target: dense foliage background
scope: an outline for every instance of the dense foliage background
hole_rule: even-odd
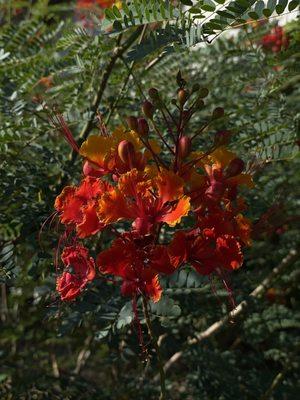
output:
[[[70,1],[0,1],[0,118],[1,199],[0,208],[1,281],[0,380],[0,399],[158,399],[157,361],[150,345],[146,355],[140,347],[130,301],[120,296],[118,288],[105,281],[94,281],[90,290],[72,304],[61,304],[55,292],[55,270],[53,258],[60,232],[52,218],[54,200],[64,184],[79,181],[82,161],[75,157],[62,137],[51,124],[40,100],[45,101],[48,107],[62,112],[79,142],[97,128],[96,113],[100,112],[110,129],[121,124],[129,114],[140,115],[140,103],[150,87],[156,87],[169,104],[176,93],[176,76],[179,70],[190,85],[197,83],[211,91],[190,129],[195,129],[216,106],[224,107],[226,115],[199,140],[200,149],[212,140],[212,134],[218,129],[230,129],[235,133],[230,147],[238,150],[254,175],[255,189],[245,194],[249,206],[247,214],[254,222],[254,239],[242,268],[231,276],[231,285],[237,305],[243,301],[244,309],[235,317],[222,321],[229,311],[228,294],[217,280],[212,283],[188,270],[177,273],[162,283],[166,289],[163,299],[151,311],[167,371],[167,387],[170,399],[296,399],[300,389],[297,385],[300,317],[299,312],[299,199],[300,175],[299,144],[300,94],[298,1],[258,1],[239,0],[235,2],[213,1],[182,2],[144,1],[127,2],[123,9],[113,8],[103,18],[103,10],[90,14]],[[283,27],[290,40],[288,50],[273,53],[261,47],[261,39],[287,12],[294,17]],[[98,243],[91,243],[91,247],[104,248],[110,237],[104,235]],[[258,286],[260,295],[249,295]],[[219,321],[214,331],[206,329]]]

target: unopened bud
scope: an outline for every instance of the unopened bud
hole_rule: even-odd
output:
[[[156,100],[160,99],[159,98],[159,93],[157,89],[155,88],[150,88],[148,92],[149,95],[151,99]]]
[[[217,107],[217,108],[213,110],[212,116],[215,120],[216,119],[220,118],[224,116],[224,109],[221,107]]]
[[[192,90],[193,93],[198,91],[200,89],[200,85],[197,83],[193,85]]]
[[[154,112],[154,107],[152,103],[146,100],[146,102],[145,100],[142,106],[142,109],[144,114],[147,118],[152,119]]]
[[[204,98],[208,96],[209,92],[210,91],[206,88],[201,88],[199,91],[199,95],[198,93],[199,98]]]
[[[220,146],[228,144],[231,136],[233,132],[226,130],[223,131],[219,131],[215,134],[214,143],[216,146]]]
[[[200,109],[204,107],[204,102],[201,98],[197,98],[196,102],[195,103],[195,107],[198,109]]]
[[[136,131],[137,131],[138,127],[138,120],[137,118],[133,116],[130,116],[126,118],[127,123],[130,129]]]
[[[188,96],[186,90],[184,89],[180,89],[177,94],[178,100],[181,107],[184,105],[186,101]]]
[[[130,141],[124,140],[120,142],[118,146],[118,154],[122,162],[126,164],[131,164],[134,162],[135,158],[135,151],[134,146]]]
[[[84,163],[83,168],[83,173],[85,176],[89,176],[98,177],[103,176],[103,172],[102,170],[97,168],[97,166],[93,164],[86,160]]]
[[[138,132],[140,136],[147,138],[149,133],[149,126],[147,120],[143,118],[139,118],[138,121],[138,127],[137,132]]]
[[[243,170],[245,166],[244,162],[240,158],[236,158],[232,160],[231,160],[226,170],[225,174],[226,178],[229,178],[240,174]]]
[[[190,154],[192,141],[191,143],[191,138],[187,136],[182,136],[179,140],[178,151],[179,155],[182,159],[186,157]]]

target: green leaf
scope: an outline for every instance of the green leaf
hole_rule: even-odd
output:
[[[114,5],[112,9],[114,14],[117,18],[122,18],[122,16],[117,6]]]
[[[106,19],[107,17],[110,21],[114,21],[115,19],[116,18],[114,13],[112,9],[107,8],[106,10],[105,8],[105,13]]]
[[[282,14],[284,11],[288,3],[288,0],[279,0],[277,5],[275,9],[278,14]]]
[[[248,14],[250,18],[254,20],[258,20],[259,18],[259,16],[256,12],[250,11]]]
[[[180,1],[183,5],[192,6],[193,6],[193,1],[189,0],[180,0]]]
[[[291,0],[293,1],[289,2],[288,6],[288,10],[291,11],[293,11],[298,5],[299,7],[300,1],[298,0]]]
[[[156,315],[162,317],[174,318],[178,317],[181,313],[181,310],[178,304],[171,298],[165,295],[163,295],[159,302],[155,303],[151,302],[150,304],[151,312]]]

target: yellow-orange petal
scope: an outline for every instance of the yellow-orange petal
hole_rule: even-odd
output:
[[[183,179],[178,176],[174,172],[164,169],[157,176],[153,181],[154,184],[158,189],[159,196],[163,203],[177,199],[183,194],[183,187],[184,183]]]
[[[167,213],[161,218],[161,222],[165,222],[170,226],[174,227],[176,224],[180,222],[182,217],[187,216],[190,210],[190,198],[187,196],[183,196],[178,202],[176,206],[173,210],[168,213]]]
[[[139,138],[138,134],[135,131],[131,130],[130,131],[126,130],[123,126],[119,126],[113,132],[111,137],[113,141],[115,147],[117,147],[120,142],[124,140],[131,142],[134,146],[135,151],[140,151],[143,147],[143,145]]]
[[[249,246],[251,245],[251,239],[252,225],[250,220],[241,214],[238,214],[235,218],[235,219],[237,226],[237,233],[240,238],[243,242],[244,243]]]
[[[228,183],[236,185],[244,185],[250,188],[254,188],[255,185],[253,181],[252,175],[248,174],[240,174],[236,176],[228,179]]]
[[[146,282],[146,284],[145,291],[154,303],[158,302],[160,300],[162,293],[162,289],[159,282],[158,275],[155,275],[150,282]]]
[[[132,219],[132,215],[130,207],[126,201],[126,199],[122,193],[117,189],[116,189],[102,195],[100,199],[99,198],[97,213],[100,221],[106,224],[112,223],[124,219]]]
[[[222,168],[226,167],[230,162],[232,160],[237,157],[236,154],[230,151],[224,146],[220,146],[210,154],[209,158],[214,162],[212,163],[216,163]]]
[[[102,136],[91,135],[82,145],[79,152],[82,156],[86,157],[89,161],[93,162],[98,165],[103,166],[104,162],[108,155],[110,155],[112,151],[114,151],[113,145],[113,141],[112,137],[108,137]]]
[[[137,188],[138,184],[142,182],[147,181],[147,176],[142,172],[134,168],[126,173],[122,174],[119,179],[118,184],[118,188],[124,195],[129,196],[135,197],[137,193]]]

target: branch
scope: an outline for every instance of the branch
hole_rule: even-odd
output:
[[[98,89],[91,106],[91,115],[89,119],[83,128],[79,136],[80,141],[84,141],[88,136],[92,129],[94,120],[105,90],[109,79],[114,67],[116,62],[126,51],[134,42],[139,36],[143,30],[143,26],[141,26],[132,33],[132,34],[122,46],[116,47],[110,60],[105,69],[103,73],[101,82]],[[73,151],[71,156],[70,163],[72,164],[75,160],[77,156],[77,152]]]
[[[79,353],[77,359],[76,366],[74,370],[74,374],[77,375],[79,374],[82,368],[85,364],[91,353],[90,349],[89,348],[93,338],[91,335],[87,337],[84,343],[84,345],[82,349]]]
[[[192,345],[197,344],[214,335],[217,333],[234,318],[238,317],[250,306],[250,301],[244,300],[232,311],[220,320],[211,325],[211,326],[202,332],[198,334],[194,338],[187,340],[187,345]],[[299,255],[299,250],[291,249],[289,253],[281,262],[278,266],[274,268],[270,274],[251,292],[249,296],[253,298],[257,298],[264,294],[270,286],[273,281],[280,276],[285,269],[292,264],[298,259]],[[173,356],[165,363],[164,368],[165,372],[175,363],[183,356],[183,350],[173,353]],[[160,377],[156,375],[153,381],[157,381]]]

